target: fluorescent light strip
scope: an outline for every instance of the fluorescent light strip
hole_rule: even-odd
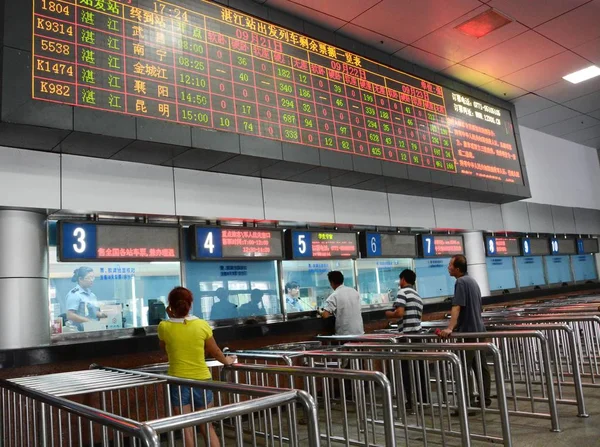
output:
[[[577,84],[600,75],[600,68],[594,65],[593,65],[586,68],[567,75],[562,78],[574,84]]]

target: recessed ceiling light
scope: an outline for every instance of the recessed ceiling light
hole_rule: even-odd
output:
[[[584,69],[574,72],[563,77],[566,80],[574,84],[577,84],[600,75],[600,68],[594,65],[593,65]]]
[[[512,20],[495,10],[490,9],[464,22],[456,27],[456,29],[472,37],[480,38],[499,28],[500,28],[512,22]]]

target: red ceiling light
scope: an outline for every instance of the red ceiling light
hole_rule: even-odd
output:
[[[500,28],[512,22],[513,20],[505,16],[495,10],[491,9],[476,16],[457,26],[455,28],[463,33],[476,38],[480,38],[495,30]]]

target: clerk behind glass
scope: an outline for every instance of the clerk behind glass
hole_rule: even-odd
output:
[[[106,318],[104,313],[100,311],[97,298],[95,294],[90,291],[95,279],[95,276],[92,268],[82,266],[74,271],[71,281],[77,283],[77,286],[68,293],[66,298],[67,310],[67,319],[74,323],[78,330],[82,331],[83,327],[82,323],[88,322],[92,319]]]

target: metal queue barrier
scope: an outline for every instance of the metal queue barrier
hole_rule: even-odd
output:
[[[582,314],[576,315],[564,314],[560,315],[546,314],[528,315],[523,317],[507,314],[501,319],[493,318],[486,321],[486,325],[538,325],[561,324],[569,326],[573,332],[576,344],[574,348],[569,344],[569,340],[565,335],[557,339],[557,354],[555,359],[565,371],[564,375],[571,377],[576,381],[580,380],[583,387],[600,388],[600,316]],[[579,368],[574,365],[573,356],[576,358]],[[574,377],[578,374],[579,378]]]
[[[469,372],[464,361],[467,352],[475,352],[477,368],[481,369],[481,361],[485,361],[486,353],[492,356],[494,368],[494,375],[497,379],[496,383],[503,383],[503,371],[501,354],[497,346],[491,343],[420,343],[416,342],[406,343],[399,342],[393,344],[356,342],[358,343],[348,343],[338,349],[355,352],[372,351],[397,352],[417,351],[415,354],[437,352],[451,352],[461,358],[465,375],[464,382],[465,391],[468,397],[469,383],[468,377]],[[451,370],[439,372],[428,365],[418,361],[412,360],[404,370],[408,370],[412,387],[412,402],[429,402],[419,405],[424,408],[430,406],[446,412],[455,406],[457,392],[454,388],[456,378]],[[500,385],[497,389],[498,409],[487,408],[482,401],[478,409],[480,418],[469,418],[469,424],[470,435],[473,440],[486,442],[499,443],[505,446],[512,446],[508,406],[504,387]],[[402,406],[404,401],[404,391],[402,385],[404,371],[392,364],[391,374],[396,376],[394,394],[396,408]],[[443,392],[437,394],[432,388],[432,383]],[[479,372],[478,389],[482,388],[481,374]],[[422,376],[426,385],[423,391],[421,384]],[[492,425],[499,429],[492,431]],[[475,415],[471,409],[469,415]]]
[[[368,443],[368,439],[375,439],[380,426],[385,430],[385,399],[376,391],[373,383],[368,384],[350,373],[346,379],[341,379],[343,372],[372,372],[377,364],[388,371],[400,368],[400,362],[419,361],[431,365],[439,385],[435,387],[440,402],[445,392],[442,388],[442,384],[452,383],[454,406],[435,406],[421,407],[419,412],[413,415],[408,414],[404,405],[394,405],[396,416],[394,423],[396,430],[397,445],[402,441],[407,445],[424,445],[441,441],[445,446],[450,438],[458,438],[463,446],[471,446],[465,391],[465,377],[460,360],[455,354],[448,352],[340,352],[337,348],[329,350],[297,352],[289,353],[295,357],[301,356],[309,366],[300,370],[306,379],[299,382],[291,379],[285,382],[288,367],[280,367],[282,374],[272,367],[261,368],[253,365],[239,365],[239,369],[249,374],[242,378],[261,382],[293,383],[311,392],[316,400],[325,423],[325,433],[321,428],[321,436],[325,439],[324,443],[342,442],[347,445],[378,445]],[[345,426],[336,429],[329,420],[337,420],[342,421],[357,418],[358,429],[365,433],[370,429],[371,437],[365,436],[358,444],[355,439],[345,439]],[[341,378],[336,382],[331,377],[327,378],[322,376],[333,374]],[[342,386],[341,380],[350,381],[352,385],[348,387]],[[233,353],[240,359],[247,351]],[[456,411],[458,420],[450,414],[453,407]],[[260,357],[261,351],[252,351],[252,355]],[[444,377],[450,370],[452,380],[448,380]],[[402,376],[396,376],[396,380],[402,380]],[[261,378],[255,377],[260,370]],[[233,366],[234,372],[237,366]]]
[[[235,364],[223,371],[223,379],[228,381],[252,383],[256,381],[275,382],[276,386],[295,388],[295,378],[302,377],[301,387],[312,395],[320,410],[320,434],[326,445],[333,443],[374,446],[396,446],[396,440],[392,407],[391,386],[389,381],[382,373],[374,371],[361,371],[332,368],[316,368],[296,366],[289,367],[268,365]],[[374,422],[370,428],[366,424],[367,419],[364,413],[368,411],[373,421],[382,421],[383,433],[377,428]],[[368,409],[366,405],[358,405],[345,393],[349,393],[360,398],[361,402],[372,401]],[[341,394],[339,403],[334,400],[335,389]]]
[[[586,410],[583,389],[583,383],[581,378],[579,358],[575,334],[571,327],[565,324],[538,324],[516,325],[512,326],[507,323],[500,325],[486,325],[486,329],[493,331],[508,331],[512,330],[521,331],[525,328],[529,330],[536,330],[544,333],[549,343],[551,362],[554,368],[554,378],[558,397],[555,401],[559,404],[574,405],[578,407],[578,417],[588,417]],[[534,351],[531,355],[529,364],[532,368],[537,369],[540,361],[539,355]],[[521,371],[526,364],[512,360],[512,368]],[[573,387],[575,399],[567,399],[566,394],[566,387]],[[567,381],[566,377],[571,377],[572,381]]]
[[[546,336],[540,331],[528,330],[527,326],[523,326],[519,331],[500,331],[481,333],[455,333],[446,341],[433,334],[424,333],[412,335],[401,334],[387,331],[387,335],[393,335],[396,339],[396,343],[390,346],[401,350],[410,349],[402,341],[420,343],[413,345],[413,349],[422,349],[421,343],[450,343],[457,340],[464,340],[472,342],[492,341],[500,350],[504,387],[496,386],[497,390],[505,391],[509,415],[513,416],[550,419],[552,431],[560,431],[559,419],[554,387],[554,380],[552,375],[550,349]],[[475,386],[482,386],[467,379],[467,386],[471,389]],[[428,326],[444,326],[444,322],[430,322]],[[464,350],[457,349],[464,361],[466,357]],[[498,383],[498,372],[491,378]],[[547,413],[541,410],[540,405],[547,406]],[[358,336],[356,340],[363,340],[364,336]],[[583,402],[580,397],[577,402]],[[580,414],[585,414],[585,408]],[[486,413],[493,410],[486,409]],[[477,367],[480,371],[480,362]],[[475,377],[481,377],[480,373]],[[385,333],[381,330],[379,334]]]
[[[312,396],[301,390],[278,389],[218,382],[186,380],[163,375],[95,366],[90,370],[20,378],[0,381],[1,406],[0,425],[0,443],[2,447],[23,446],[60,446],[85,445],[118,446],[146,446],[175,445],[177,436],[186,429],[193,428],[197,440],[198,430],[207,429],[207,424],[214,423],[222,446],[266,445],[321,445],[317,429],[317,408]],[[173,416],[169,397],[174,386],[180,390],[191,386],[201,390],[205,396],[209,391],[214,393],[215,407]],[[305,411],[306,429],[299,430],[296,419],[291,417],[297,405]],[[257,419],[262,419],[268,429],[260,438],[253,429]]]

